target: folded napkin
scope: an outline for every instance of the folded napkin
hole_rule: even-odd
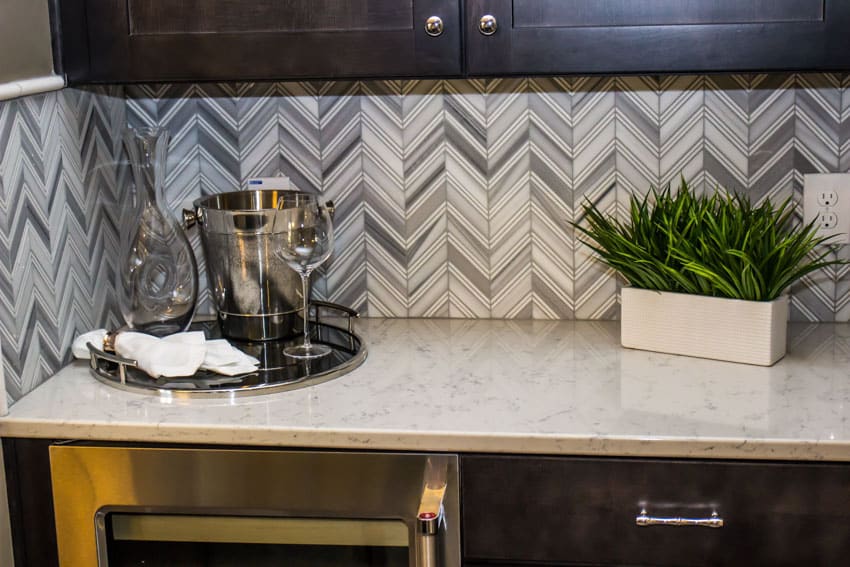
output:
[[[202,331],[177,333],[161,338],[137,332],[125,331],[117,334],[114,343],[116,354],[122,357],[136,360],[139,368],[154,378],[191,376],[201,369],[229,376],[248,373],[258,370],[259,361],[232,346],[224,339],[206,340]],[[76,358],[87,359],[91,357],[86,344],[90,342],[101,349],[107,332],[103,328],[79,336],[72,345],[73,354]]]

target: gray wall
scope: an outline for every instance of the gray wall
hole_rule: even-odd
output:
[[[47,0],[3,0],[0,4],[0,83],[18,80],[53,75],[53,65],[49,16]]]
[[[64,91],[0,103],[0,329],[8,395],[12,401],[32,389],[68,360],[68,346],[76,333],[117,322],[113,301],[116,215],[112,206],[125,183],[119,180],[120,131],[124,124],[162,124],[172,132],[166,194],[175,209],[200,195],[237,189],[247,177],[284,173],[302,188],[320,191],[337,202],[338,251],[315,287],[320,296],[357,307],[370,316],[593,318],[616,318],[617,280],[577,242],[568,224],[585,198],[621,215],[629,196],[685,176],[705,191],[718,183],[750,194],[753,198],[800,199],[803,173],[850,170],[850,78],[841,74],[656,77],[530,78],[487,80],[141,85],[110,89]],[[793,290],[792,318],[816,321],[850,320],[847,270],[827,270],[808,278]],[[201,310],[212,309],[205,291]]]

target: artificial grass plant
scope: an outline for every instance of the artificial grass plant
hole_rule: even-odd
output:
[[[769,301],[777,298],[794,282],[806,274],[825,266],[844,263],[839,260],[829,260],[830,248],[820,247],[830,239],[817,236],[814,222],[801,226],[794,221],[792,201],[788,198],[777,207],[768,199],[754,206],[746,196],[716,192],[711,195],[696,196],[683,178],[678,191],[673,194],[669,185],[660,192],[654,188],[644,197],[631,196],[628,220],[624,222],[608,217],[590,202],[583,204],[586,227],[573,222],[574,227],[593,241],[586,243],[610,266],[617,271],[634,287],[646,289],[760,301]]]

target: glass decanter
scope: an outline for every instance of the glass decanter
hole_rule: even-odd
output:
[[[198,294],[198,277],[196,261],[190,243],[176,218],[167,210],[164,191],[166,154],[169,136],[167,130],[160,128],[130,128],[124,134],[124,144],[130,159],[135,185],[132,191],[131,207],[123,209],[126,215],[119,220],[122,259],[118,272],[118,284],[119,307],[127,325],[131,328],[157,336],[162,336],[186,330],[192,321]]]

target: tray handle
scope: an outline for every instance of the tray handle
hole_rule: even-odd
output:
[[[314,322],[319,325],[320,321],[320,309],[325,309],[340,312],[346,316],[348,323],[348,330],[349,334],[353,333],[353,325],[352,320],[360,317],[359,312],[346,306],[330,302],[315,300],[313,300],[309,303],[315,307],[315,311]]]
[[[100,368],[99,362],[101,360],[117,364],[118,368],[119,379],[121,384],[126,384],[126,367],[138,367],[138,362],[134,359],[125,358],[109,353],[103,351],[94,346],[91,342],[86,343],[90,353],[90,363],[92,370],[103,376],[114,380],[114,376]]]

